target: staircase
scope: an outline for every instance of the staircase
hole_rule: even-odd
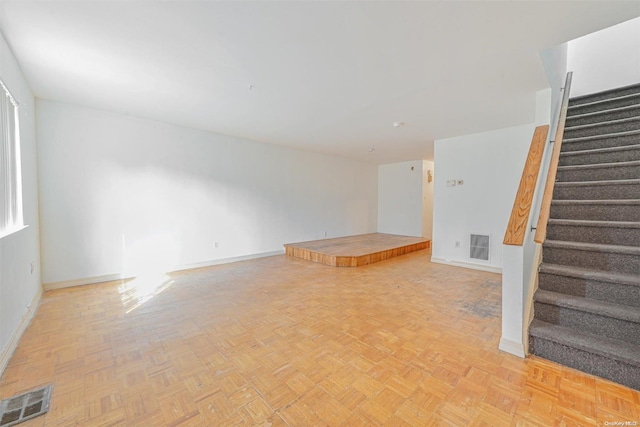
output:
[[[534,296],[534,319],[529,329],[531,353],[567,366],[605,378],[640,391],[640,84],[570,99],[546,239],[543,245],[543,261],[539,269],[539,287]]]

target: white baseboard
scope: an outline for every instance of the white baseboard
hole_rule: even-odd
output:
[[[473,263],[464,262],[460,261],[455,261],[432,257],[430,262],[436,263],[459,267],[478,270],[496,273],[502,274],[502,268],[493,266]]]
[[[39,287],[36,293],[26,311],[21,318],[16,328],[10,338],[5,348],[0,353],[0,377],[1,377],[12,356],[16,349],[21,337],[36,313],[43,293],[42,287]]]
[[[72,287],[86,285],[94,284],[125,279],[130,278],[129,276],[121,274],[106,274],[108,275],[94,276],[85,278],[62,281],[57,282],[43,283],[43,287],[44,291],[48,291],[52,290]]]
[[[249,260],[256,259],[284,254],[286,250],[282,250],[274,251],[255,254],[235,257],[208,261],[198,263],[188,264],[173,268],[170,272],[180,271],[213,266],[218,265]]]
[[[514,341],[502,337],[499,344],[499,349],[503,351],[519,357],[524,359],[525,355],[524,348],[522,343],[518,343]]]
[[[70,280],[56,282],[44,283],[42,288],[46,291],[71,287],[87,285],[132,278],[137,275],[133,274],[114,273],[116,274],[110,274]],[[207,267],[224,264],[255,259],[284,254],[284,250],[273,251],[249,255],[207,261],[171,267],[166,273],[193,269]]]

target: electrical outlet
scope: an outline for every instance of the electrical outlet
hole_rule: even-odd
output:
[[[213,247],[215,248],[219,248],[219,242],[217,241],[213,243]]]
[[[456,180],[447,180],[446,183],[447,187],[452,187],[456,186]]]
[[[457,180],[456,183],[458,185],[462,185],[464,184],[464,180]]]
[[[326,230],[324,233],[324,237],[327,237],[328,234]]]
[[[460,248],[460,241],[455,241],[455,246],[456,248]]]

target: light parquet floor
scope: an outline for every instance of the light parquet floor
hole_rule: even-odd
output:
[[[497,350],[500,333],[500,275],[430,263],[427,250],[354,269],[341,269],[281,256],[125,282],[117,282],[46,292],[38,311],[0,381],[0,399],[47,383],[54,383],[50,412],[22,425],[26,426],[352,426],[601,426],[613,422],[640,422],[640,393],[535,357],[524,360]]]

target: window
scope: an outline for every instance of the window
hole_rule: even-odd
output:
[[[12,233],[23,226],[22,207],[22,198],[20,162],[20,153],[18,111],[18,105],[2,81],[0,81],[0,200],[0,237]]]

